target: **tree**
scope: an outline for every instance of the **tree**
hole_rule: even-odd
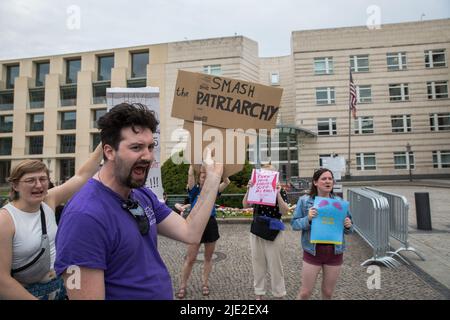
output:
[[[165,161],[161,168],[162,179],[164,191],[168,194],[186,194],[186,189],[188,174],[189,164],[184,163],[178,164],[173,163],[172,159],[170,158]],[[182,158],[182,152],[180,152],[180,158]]]

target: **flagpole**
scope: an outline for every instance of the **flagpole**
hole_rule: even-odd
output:
[[[349,179],[350,179],[351,171],[350,173],[351,157],[351,98],[352,100],[350,89],[349,92],[349,96],[348,115],[348,155],[346,163],[346,174],[345,172],[346,180]],[[351,69],[350,67],[350,71],[349,84],[351,81]]]

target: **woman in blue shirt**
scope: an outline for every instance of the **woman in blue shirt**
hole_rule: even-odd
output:
[[[322,299],[331,299],[340,273],[343,261],[343,252],[345,249],[345,237],[341,245],[329,244],[316,244],[310,242],[312,219],[317,218],[317,210],[314,206],[314,199],[316,196],[328,198],[341,199],[333,194],[334,178],[332,172],[328,169],[323,168],[316,171],[313,176],[311,189],[308,195],[301,197],[298,201],[296,209],[291,223],[293,230],[302,230],[301,243],[303,250],[303,260],[301,282],[301,287],[296,299],[304,300],[309,298],[315,285],[319,272],[323,270],[322,291]],[[347,234],[353,231],[351,216],[347,211],[347,216],[344,221],[344,228],[343,232]]]

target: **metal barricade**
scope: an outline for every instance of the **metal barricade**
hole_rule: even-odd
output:
[[[415,253],[425,262],[425,259],[416,249],[410,246],[408,242],[408,217],[409,205],[407,201],[406,197],[396,194],[369,187],[364,188],[374,192],[386,198],[389,204],[389,214],[390,220],[389,231],[389,235],[400,242],[403,246],[395,251],[388,251],[392,256],[396,256],[398,257],[407,264],[409,264],[398,252],[405,251],[411,251]]]
[[[362,266],[375,263],[379,263],[391,268],[397,267],[401,264],[396,260],[387,254],[390,249],[389,242],[389,205],[386,198],[372,191],[360,188],[351,188],[347,190],[347,199],[350,204],[350,211],[352,215],[354,227],[357,232],[373,249],[373,257],[363,262]]]

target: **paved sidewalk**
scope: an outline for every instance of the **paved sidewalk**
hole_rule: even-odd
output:
[[[381,266],[381,289],[367,289],[367,281],[371,274],[367,273],[367,268],[359,265],[371,255],[371,249],[357,234],[347,236],[348,250],[344,256],[344,264],[342,273],[338,282],[334,299],[361,299],[365,300],[380,299],[450,299],[450,296],[446,296],[434,284],[428,282],[406,265],[396,269],[388,269]],[[221,237],[217,243],[214,266],[210,278],[210,295],[206,297],[201,296],[201,263],[197,262],[194,266],[192,274],[188,285],[186,299],[249,300],[254,300],[252,271],[249,240],[249,224],[238,223],[240,224],[219,224]],[[287,299],[295,299],[300,286],[300,276],[302,255],[299,243],[300,233],[291,230],[290,226],[286,224],[285,238],[286,242],[285,260],[284,265],[287,290]],[[159,248],[171,274],[175,293],[178,288],[182,264],[186,249],[184,244],[159,236]],[[312,299],[320,299],[320,282],[317,283]],[[271,298],[270,292],[267,298]]]

